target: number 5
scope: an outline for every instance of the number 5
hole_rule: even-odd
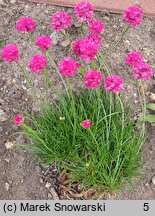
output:
[[[149,209],[149,203],[144,203],[143,211],[144,209],[144,211],[148,211]]]

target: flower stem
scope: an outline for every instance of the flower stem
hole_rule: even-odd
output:
[[[74,122],[73,135],[73,144],[75,140],[76,125],[76,116],[75,107],[75,103],[72,89],[71,87],[69,78],[68,77],[66,78],[70,92],[70,96],[72,100],[73,114],[74,112],[73,116],[74,114]]]
[[[44,70],[43,73],[47,81],[51,86],[53,90],[57,95],[57,96],[61,96],[60,95],[55,86],[51,79],[49,77],[46,70]]]
[[[139,84],[141,88],[142,98],[141,97],[142,103],[142,110],[143,116],[142,125],[142,129],[140,134],[140,138],[143,139],[144,139],[145,135],[145,124],[146,110],[146,100],[144,88],[142,81],[139,81]],[[141,142],[142,143],[139,148],[139,150],[140,150],[143,143]],[[140,95],[140,90],[139,93]]]
[[[35,39],[32,35],[32,33],[28,32],[29,36],[30,37],[32,42],[35,42]]]
[[[67,87],[65,82],[62,76],[59,71],[57,66],[54,60],[51,58],[49,53],[48,52],[47,50],[46,53],[48,57],[50,60],[51,64],[55,69],[59,76],[63,84],[68,97],[69,97],[69,95]]]
[[[31,88],[32,94],[36,100],[37,103],[39,103],[38,100],[38,98],[36,94],[35,90],[29,77],[25,70],[24,70],[22,66],[18,61],[18,66],[23,74],[25,79],[26,79],[27,82],[30,88]]]
[[[116,95],[116,96],[119,101],[121,107],[122,115],[122,133],[121,133],[123,136],[124,127],[125,119],[125,115],[123,103],[121,98],[118,92]]]

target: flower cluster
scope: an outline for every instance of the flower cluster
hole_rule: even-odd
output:
[[[99,44],[96,43],[89,39],[85,38],[83,40],[79,40],[73,43],[73,51],[76,56],[84,60],[88,63],[89,63],[94,60],[95,57],[99,49]]]
[[[143,13],[142,9],[140,7],[136,6],[131,6],[127,8],[124,13],[123,17],[125,21],[130,23],[130,25],[135,27],[136,26],[140,25],[142,21]]]
[[[131,52],[127,54],[126,59],[125,61],[127,62],[125,63],[131,66],[134,66],[139,63],[144,62],[144,59],[140,52],[136,51],[132,52]]]
[[[44,52],[51,47],[52,41],[52,40],[49,36],[45,36],[43,35],[36,38],[36,43],[35,44],[39,47],[41,48],[42,52]]]
[[[14,120],[14,124],[18,126],[19,125],[23,122],[24,122],[24,118],[18,114],[16,116],[15,114]]]
[[[101,84],[102,78],[102,73],[98,71],[93,70],[86,72],[86,73],[84,77],[84,82],[87,87],[87,88],[92,89],[96,88]]]
[[[91,33],[96,34],[100,34],[104,32],[105,28],[104,24],[98,20],[94,19],[90,21],[89,24],[89,28]]]
[[[70,15],[66,12],[56,12],[52,17],[51,21],[52,25],[51,24],[52,29],[56,31],[56,32],[60,32],[62,30],[66,29],[72,25],[72,21]]]
[[[29,64],[30,68],[34,73],[38,74],[42,73],[42,71],[46,68],[47,64],[46,58],[41,54],[38,54],[34,56],[31,60]]]
[[[102,39],[99,35],[95,34],[91,34],[87,35],[84,39],[89,40],[94,43],[99,47],[100,47],[102,40]]]
[[[92,125],[90,120],[85,120],[82,122],[81,123],[80,125],[84,128],[87,129],[91,127],[91,125]]]
[[[65,76],[69,77],[70,76],[74,76],[76,74],[77,70],[80,66],[80,64],[75,61],[75,60],[70,57],[65,57],[67,58],[64,58],[59,66],[59,70],[62,75]]]
[[[89,2],[85,1],[86,2],[81,2],[76,4],[74,8],[74,13],[76,17],[77,17],[80,22],[87,21],[89,21],[92,17],[94,12],[93,7]]]
[[[123,83],[122,78],[118,75],[111,75],[107,77],[104,81],[104,86],[107,91],[110,91],[114,93],[117,93],[123,89]]]
[[[28,17],[25,17],[21,18],[21,19],[17,21],[16,25],[16,29],[21,32],[28,32],[33,33],[35,29],[35,22],[32,18]]]
[[[133,68],[133,72],[134,76],[136,79],[140,79],[147,80],[151,78],[153,74],[153,71],[151,67],[147,64],[143,62],[142,62],[138,64],[135,64],[137,65]]]
[[[152,68],[147,64],[144,61],[144,59],[141,53],[137,51],[133,51],[135,52],[131,52],[127,54],[126,59],[126,64],[127,64],[133,67],[133,74],[136,79],[140,79],[147,80],[151,78],[153,74]]]
[[[19,58],[19,55],[17,46],[13,44],[9,44],[7,45],[3,48],[1,52],[2,56],[3,59],[7,62],[11,62],[13,61],[18,62]]]

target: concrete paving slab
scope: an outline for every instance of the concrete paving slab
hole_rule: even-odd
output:
[[[100,10],[102,11],[107,10],[110,12],[118,13],[122,13],[128,6],[135,4],[135,3],[140,5],[143,9],[146,17],[147,16],[155,17],[155,0],[89,0],[89,2],[93,4],[93,5],[96,10]],[[55,5],[73,7],[77,2],[81,2],[81,0],[43,0],[26,0],[30,2],[43,3],[51,4]]]

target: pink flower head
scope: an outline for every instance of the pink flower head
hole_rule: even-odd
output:
[[[52,41],[52,40],[49,36],[45,36],[43,35],[36,38],[36,45],[41,48],[42,52],[44,52],[51,47]]]
[[[60,31],[69,27],[72,25],[72,21],[70,15],[66,12],[55,12],[57,13],[53,14],[51,21],[52,23],[52,27],[51,25],[52,29],[53,29],[57,32],[61,32]]]
[[[33,33],[35,29],[35,22],[32,18],[28,17],[24,17],[22,18],[16,22],[16,29],[21,32],[28,32]]]
[[[126,59],[126,64],[131,65],[129,66],[134,66],[139,63],[142,62],[144,62],[144,59],[140,52],[136,51],[132,52],[131,52],[127,54]]]
[[[59,70],[61,74],[68,77],[70,76],[74,76],[76,74],[78,67],[79,69],[80,64],[75,61],[75,60],[70,57],[65,57],[67,58],[64,58],[59,66]]]
[[[95,43],[92,41],[86,38],[82,39],[84,40],[79,40],[73,43],[73,51],[76,56],[84,60],[88,63],[89,63],[94,60],[95,57],[99,49],[99,44]]]
[[[105,31],[105,27],[103,23],[96,19],[94,19],[90,21],[89,24],[89,28],[92,33],[96,34],[100,34],[104,32]]]
[[[42,73],[43,69],[45,69],[47,65],[47,62],[45,57],[41,54],[38,54],[34,56],[31,60],[29,64],[30,68],[34,73],[38,74]]]
[[[91,70],[87,72],[86,73],[84,77],[84,82],[87,87],[87,88],[92,89],[97,88],[100,84],[102,80],[102,73],[98,71],[92,70]]]
[[[16,125],[20,125],[23,121],[24,123],[24,118],[18,114],[16,116],[15,114],[14,120],[14,124]]]
[[[2,58],[7,62],[11,62],[13,61],[18,62],[19,58],[19,55],[17,46],[13,44],[9,44],[4,47],[3,48],[1,51]]]
[[[89,40],[93,42],[97,45],[100,46],[100,45],[102,41],[102,39],[99,35],[95,34],[91,34],[87,35],[84,39],[85,39]]]
[[[111,75],[107,77],[104,82],[104,86],[107,91],[111,91],[115,93],[116,93],[123,89],[123,83],[122,78],[118,75]]]
[[[141,24],[143,15],[143,12],[141,8],[137,6],[131,6],[127,8],[124,13],[123,17],[125,21],[130,23],[132,27],[133,26],[137,26]]]
[[[81,123],[80,125],[84,128],[87,129],[91,127],[91,125],[92,125],[90,120],[85,120],[82,122]]]
[[[74,13],[75,15],[79,20],[81,22],[88,20],[89,21],[93,15],[94,11],[93,12],[93,7],[89,2],[85,1],[83,2],[77,3],[74,8]]]
[[[147,64],[143,62],[140,63],[135,65],[135,67],[133,69],[134,76],[136,79],[140,79],[147,80],[151,78],[153,74],[153,71],[151,67]]]

